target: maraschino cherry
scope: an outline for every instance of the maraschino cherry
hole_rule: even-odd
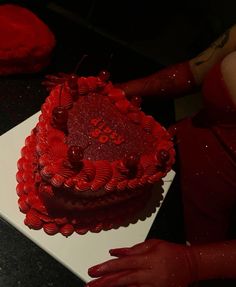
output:
[[[69,75],[67,82],[70,89],[70,92],[72,97],[74,101],[77,100],[78,96],[78,77],[77,75],[73,73],[74,74]]]
[[[54,108],[52,112],[52,122],[55,127],[62,130],[65,130],[67,125],[68,115],[68,111],[65,107],[59,106],[58,106]]]
[[[73,89],[77,88],[78,84],[78,76],[75,74],[70,74],[68,78],[68,86]]]
[[[99,77],[101,81],[105,82],[109,80],[110,76],[110,73],[106,70],[102,70],[101,72],[100,70],[98,77]]]
[[[139,96],[135,96],[131,98],[130,101],[131,102],[133,106],[140,108],[142,103],[142,98]]]
[[[157,156],[160,161],[162,165],[163,163],[163,165],[167,163],[170,157],[170,155],[168,151],[164,149],[163,149],[159,150],[159,151],[157,155]]]
[[[139,159],[139,155],[135,154],[125,154],[125,158],[124,156],[123,162],[126,168],[128,169],[129,173],[129,177],[134,177],[137,171],[138,166],[140,158]]]
[[[82,166],[82,161],[84,157],[84,149],[80,146],[70,146],[68,150],[68,157],[69,161],[73,166],[77,168],[81,168]]]

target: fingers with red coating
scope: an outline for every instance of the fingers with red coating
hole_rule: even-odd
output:
[[[118,272],[126,270],[142,268],[144,263],[144,261],[142,257],[137,256],[133,256],[131,257],[124,257],[117,259],[113,259],[89,268],[88,273],[91,277],[97,277],[102,276],[109,273]]]
[[[107,275],[89,282],[86,286],[87,287],[109,287],[111,286],[116,287],[120,287],[132,285],[136,285],[141,286],[146,283],[147,278],[147,274],[146,270],[139,270],[137,271],[124,271]]]
[[[53,75],[46,75],[45,78],[50,81],[52,81],[59,84],[60,83],[65,80],[65,78],[61,76]]]
[[[163,241],[156,239],[152,239],[154,240],[148,240],[144,242],[137,244],[132,247],[128,248],[118,248],[109,250],[109,253],[113,256],[120,257],[128,255],[137,255],[142,254],[148,251],[155,246],[156,246],[156,244],[160,242],[160,243]]]

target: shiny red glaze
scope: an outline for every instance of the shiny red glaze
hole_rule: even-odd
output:
[[[100,70],[98,77],[103,81],[108,81],[108,80],[110,77],[110,73],[106,70],[102,70],[101,72]]]
[[[134,105],[136,107],[141,107],[142,102],[142,98],[138,96],[134,96],[136,97],[132,97],[130,100],[133,106]]]
[[[124,164],[128,169],[133,170],[137,168],[139,161],[140,157],[138,155],[134,154],[127,154],[129,155],[125,155],[124,162]]]
[[[52,114],[53,124],[55,124],[57,126],[63,125],[67,122],[68,116],[68,112],[66,108],[60,106],[53,108]]]
[[[82,147],[78,146],[70,146],[68,150],[68,157],[70,162],[73,166],[77,166],[80,165],[82,160],[84,156],[84,149]]]
[[[78,87],[78,81],[77,83],[78,79],[78,76],[75,74],[71,74],[68,78],[68,84],[70,88],[75,89]]]
[[[163,163],[168,161],[170,157],[169,152],[165,150],[160,150],[158,154],[159,159],[160,157],[161,162],[163,162]]]

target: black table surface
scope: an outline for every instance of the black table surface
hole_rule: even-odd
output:
[[[78,72],[84,75],[94,75],[109,65],[110,57],[113,53],[112,62],[109,67],[114,82],[121,82],[148,73],[160,68],[157,63],[153,63],[137,54],[93,32],[80,27],[68,19],[61,18],[50,11],[35,11],[50,27],[57,39],[57,43],[50,66],[36,74],[6,76],[0,78],[0,136],[39,110],[47,95],[46,91],[41,83],[45,75],[57,72],[72,72],[78,62],[84,54],[88,56]],[[0,223],[0,286],[8,287],[17,286],[27,287],[36,286],[40,287],[53,286],[62,287],[85,286],[82,281],[5,221],[1,218]],[[183,239],[183,233],[181,201],[177,186],[178,183],[176,179],[167,196],[149,233],[148,237],[157,237],[180,243]],[[168,101],[158,105],[154,102],[143,102],[144,111],[151,114],[164,125],[169,125],[173,120],[173,104]]]

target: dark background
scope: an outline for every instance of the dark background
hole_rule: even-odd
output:
[[[47,94],[41,84],[45,74],[57,72],[72,72],[78,62],[85,53],[89,56],[79,69],[79,75],[90,75],[97,74],[101,69],[109,68],[114,82],[120,82],[146,75],[168,65],[191,58],[204,49],[223,32],[229,27],[236,22],[236,1],[123,1],[97,1],[93,0],[75,1],[60,1],[0,1],[1,4],[8,3],[16,3],[30,9],[42,19],[50,28],[56,36],[57,42],[51,65],[38,74],[32,75],[19,75],[0,78],[0,134],[2,134],[39,110]],[[65,287],[83,286],[83,282],[10,226],[0,219],[0,286],[7,287],[19,286],[26,287],[67,286]],[[184,231],[182,219],[181,199],[176,179],[165,200],[148,237],[157,237],[175,242],[184,242]],[[153,115],[158,121],[167,126],[175,121],[174,103],[168,100],[159,102],[153,99],[146,99],[143,104],[144,111]]]

